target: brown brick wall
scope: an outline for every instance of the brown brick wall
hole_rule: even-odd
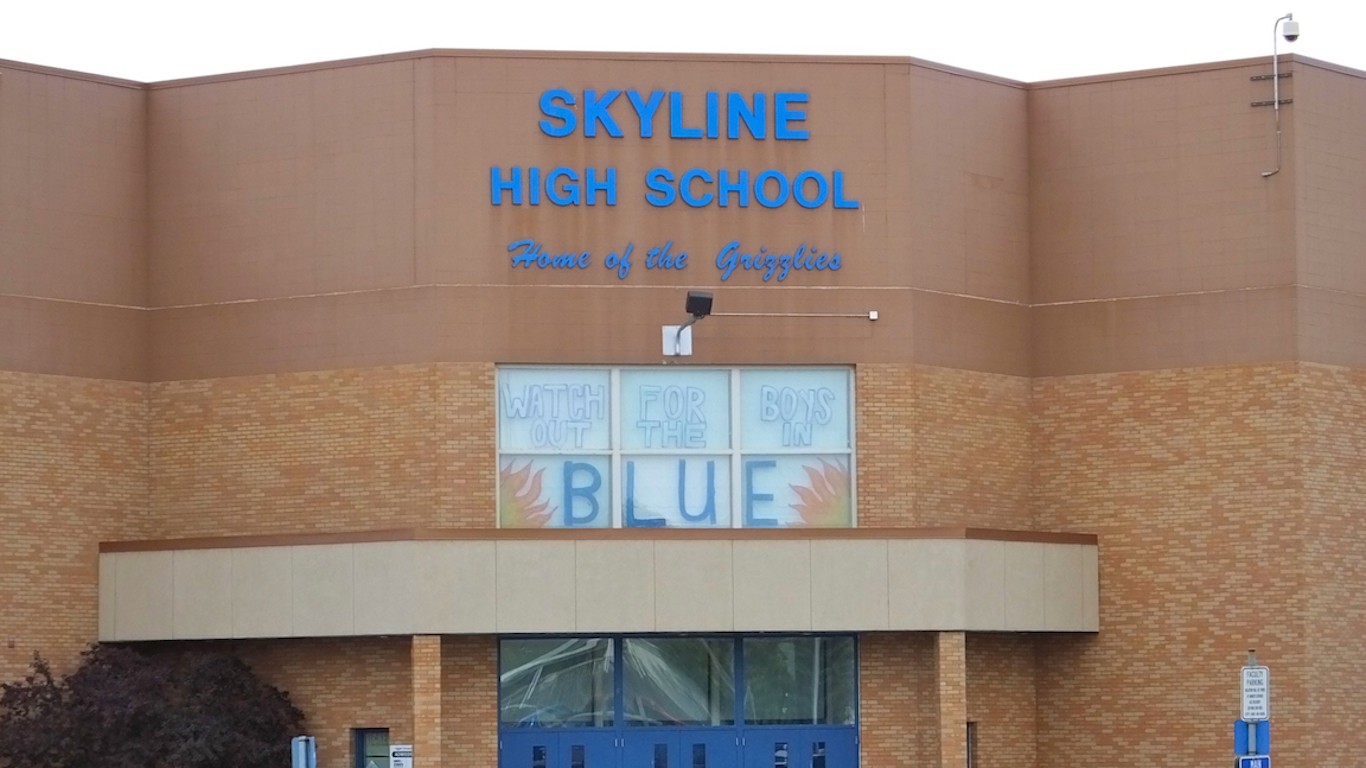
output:
[[[930,367],[873,364],[857,366],[859,526],[868,527],[976,526],[1015,529],[1033,528],[1029,512],[1030,453],[1030,381],[1026,378]]]
[[[36,650],[65,670],[97,633],[97,543],[103,539],[140,538],[150,531],[144,515],[147,497],[146,384],[0,372],[0,530],[4,531],[0,555],[0,680],[11,680],[25,672]]]
[[[482,364],[433,364],[158,383],[151,385],[151,505],[162,537],[360,530],[415,526],[458,528],[494,526],[494,437],[493,366]]]
[[[1305,735],[1321,725],[1309,719],[1310,629],[1328,616],[1314,614],[1307,592],[1310,570],[1320,567],[1308,557],[1310,536],[1304,517],[1305,431],[1301,368],[1294,364],[1260,366],[1174,370],[1039,379],[1034,382],[1035,455],[1034,502],[1041,529],[1090,531],[1099,535],[1101,633],[1095,636],[1055,637],[1039,642],[1039,765],[1099,765],[1118,756],[1152,765],[1217,765],[1231,758],[1230,724],[1238,715],[1238,671],[1250,646],[1274,666],[1277,755],[1289,765],[1325,765],[1324,754],[1310,752]]]

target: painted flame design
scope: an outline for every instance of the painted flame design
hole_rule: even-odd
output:
[[[499,470],[500,493],[499,514],[501,525],[508,528],[542,528],[548,525],[552,515],[556,510],[548,501],[541,499],[543,467],[532,473],[533,461],[528,461],[522,468],[517,469],[514,462],[510,462]]]
[[[848,527],[852,520],[851,492],[848,469],[838,463],[831,463],[821,459],[820,467],[802,466],[809,480],[809,486],[789,485],[800,501],[790,506],[800,515],[801,521],[793,524],[799,527]]]

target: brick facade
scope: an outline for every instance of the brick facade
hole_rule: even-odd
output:
[[[444,528],[487,527],[493,525],[494,459],[493,366],[485,364],[435,364],[152,383],[148,435],[153,476],[150,509],[158,524],[158,536],[167,538],[233,534],[371,530],[415,526]]]
[[[1029,378],[924,366],[873,364],[857,367],[859,525],[895,528],[965,525],[989,528],[1032,529],[1029,515],[1030,443],[1029,405],[1030,382]]]
[[[155,530],[147,513],[147,399],[146,384],[0,371],[0,520],[6,533],[0,548],[0,678],[8,680],[22,676],[37,651],[65,670],[97,635],[97,547],[100,540],[145,537]]]
[[[1309,627],[1328,617],[1311,614],[1316,601],[1310,574],[1322,566],[1310,556],[1314,515],[1306,515],[1305,474],[1314,463],[1307,452],[1305,380],[1325,378],[1315,366],[1287,364],[1142,372],[1040,379],[1034,384],[1034,502],[1040,526],[1094,530],[1101,539],[1101,633],[1039,644],[1040,765],[1124,753],[1157,762],[1174,759],[1210,763],[1229,758],[1228,725],[1238,714],[1237,670],[1251,647],[1275,669],[1277,753],[1288,759],[1326,764],[1324,752],[1311,756],[1305,737],[1315,729],[1308,701],[1316,640]]]

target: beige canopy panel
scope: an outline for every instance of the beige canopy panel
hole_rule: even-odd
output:
[[[863,531],[694,532],[624,531],[535,533],[504,531],[422,532],[107,543],[101,546],[99,638],[104,641],[430,634],[613,632],[914,631],[1098,632],[1097,544],[1095,536],[961,529]]]

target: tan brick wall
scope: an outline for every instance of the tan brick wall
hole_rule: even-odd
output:
[[[151,505],[162,537],[387,529],[397,527],[491,527],[495,525],[493,366],[482,364],[433,364],[154,383],[151,398]]]
[[[1035,644],[1053,641],[1050,637],[1036,637],[1020,634],[970,633],[966,637],[967,689],[967,720],[977,722],[977,750],[974,768],[1017,768],[1036,765]]]
[[[317,739],[318,768],[353,768],[353,728],[390,728],[391,743],[414,743],[411,660],[411,637],[382,638],[355,638],[255,641],[226,644],[221,648],[239,655],[251,665],[263,679],[289,693],[292,702],[306,714],[305,731]]]
[[[144,515],[147,499],[146,384],[0,372],[0,528],[5,532],[0,544],[0,680],[12,680],[24,673],[37,650],[65,671],[97,633],[98,540],[144,537],[150,529]]]
[[[879,633],[862,635],[859,642],[860,672],[860,764],[872,768],[920,768],[938,765],[938,702],[936,692],[936,668],[935,639],[933,633]]]
[[[1160,766],[1227,760],[1229,722],[1237,715],[1237,670],[1250,646],[1273,668],[1278,758],[1303,764],[1351,765],[1351,724],[1339,715],[1356,707],[1355,662],[1366,650],[1366,608],[1351,586],[1366,580],[1366,559],[1353,514],[1366,493],[1366,373],[1306,364],[1277,364],[1035,379],[892,365],[859,366],[860,521],[864,526],[974,525],[1099,533],[1102,631],[1094,636],[968,635],[966,718],[979,722],[980,766],[1090,764],[1124,753]],[[482,527],[493,524],[493,366],[434,364],[146,385],[0,373],[0,508],[11,531],[0,569],[13,648],[0,638],[7,679],[22,672],[34,647],[67,661],[95,635],[96,545],[99,540],[411,526]],[[393,727],[396,741],[416,740],[410,638],[241,644],[250,660],[271,671],[309,714],[327,760],[350,754],[350,727],[372,725]],[[932,765],[941,755],[933,635],[872,633],[861,640],[863,759],[867,766]],[[491,637],[442,638],[441,740],[443,765],[486,765],[496,758],[496,643]]]
[[[1360,678],[1362,660],[1366,658],[1366,601],[1361,592],[1366,580],[1366,526],[1362,526],[1363,502],[1366,498],[1366,371],[1302,365],[1303,408],[1308,428],[1305,449],[1305,479],[1306,513],[1300,523],[1311,532],[1306,555],[1310,594],[1307,614],[1312,622],[1309,678],[1304,682],[1305,709],[1303,715],[1283,723],[1281,688],[1284,676],[1280,657],[1259,651],[1259,660],[1272,669],[1272,711],[1277,754],[1284,734],[1302,740],[1304,754],[1313,755],[1313,764],[1325,768],[1345,768],[1360,765],[1359,730],[1362,701]]]
[[[1032,529],[1029,500],[1030,464],[1030,380],[1026,378],[922,366],[871,364],[857,366],[858,456],[858,503],[860,527],[976,526],[1015,529]]]
[[[937,765],[941,768],[966,768],[967,679],[966,674],[966,638],[964,632],[939,632],[935,634],[939,751]]]
[[[444,675],[442,655],[443,647],[441,635],[418,635],[411,638],[413,733],[414,758],[427,768],[442,768],[446,765],[443,752],[444,748],[443,693]]]
[[[156,383],[152,385],[151,429],[152,507],[166,537],[251,533],[375,529],[403,526],[480,527],[492,526],[494,449],[493,366],[478,364],[435,364]],[[901,527],[948,525],[1029,528],[1028,505],[1029,458],[1028,379],[924,367],[871,365],[858,367],[859,525]]]
[[[490,768],[497,764],[497,694],[498,680],[496,639],[490,636],[443,637],[443,727],[445,768]]]
[[[1055,637],[1039,643],[1039,765],[1099,765],[1117,756],[1151,765],[1217,765],[1231,758],[1230,728],[1238,713],[1238,671],[1250,646],[1274,665],[1277,755],[1290,765],[1325,765],[1325,754],[1309,751],[1306,733],[1322,726],[1309,718],[1310,627],[1327,615],[1314,616],[1307,592],[1309,571],[1321,567],[1310,558],[1303,483],[1305,440],[1302,379],[1296,364],[1175,370],[1037,379],[1034,385],[1036,514],[1043,529],[1089,531],[1099,535],[1101,633],[1095,636]]]

